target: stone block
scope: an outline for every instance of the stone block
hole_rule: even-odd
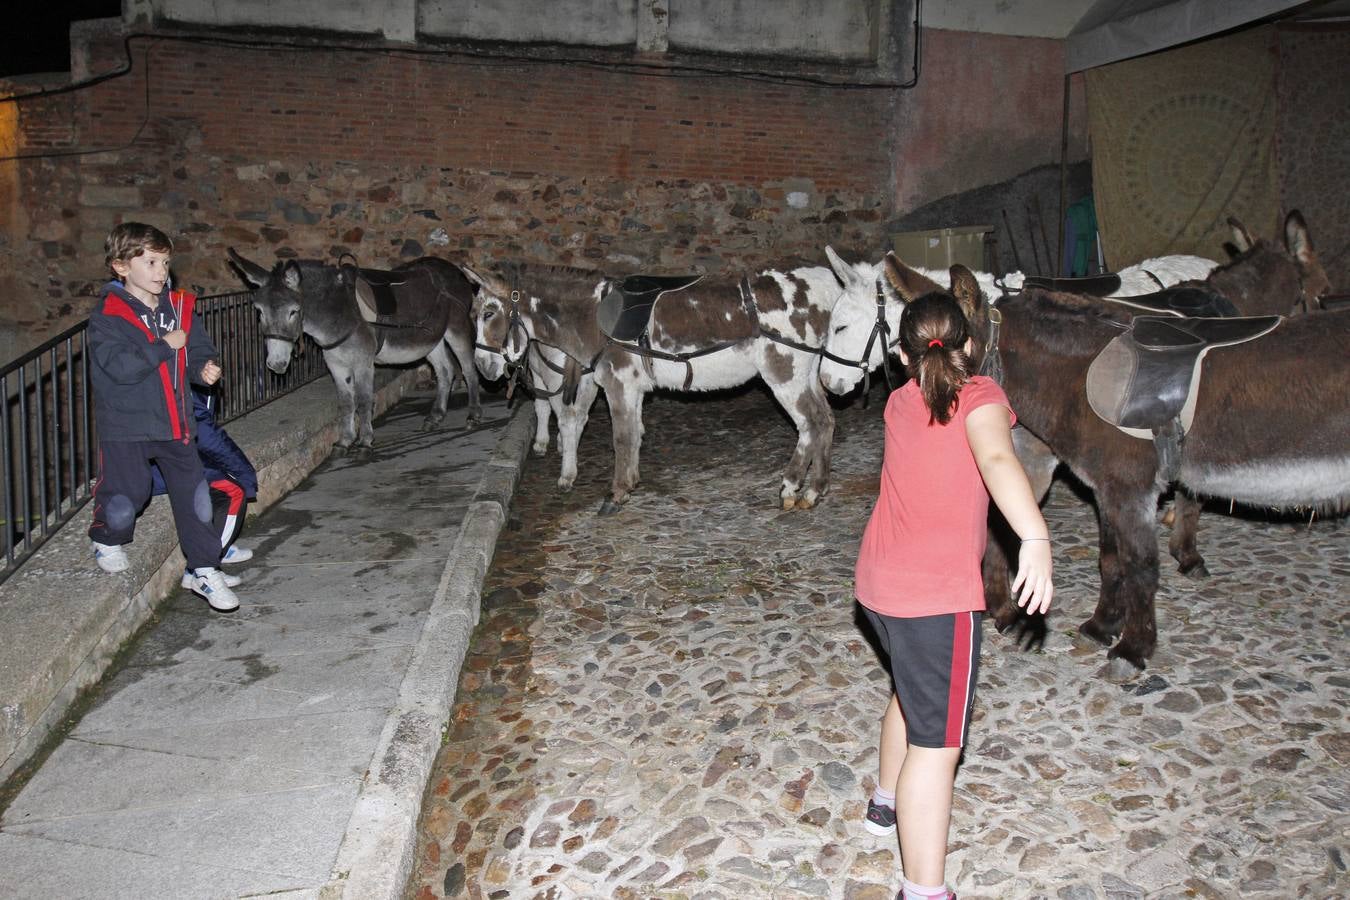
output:
[[[86,207],[102,207],[129,210],[139,209],[143,203],[141,188],[133,186],[86,185],[80,190],[80,203]]]

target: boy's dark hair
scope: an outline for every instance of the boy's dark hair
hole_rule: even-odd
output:
[[[171,239],[161,231],[153,226],[138,222],[125,222],[115,226],[110,232],[105,240],[105,264],[111,268],[111,263],[116,260],[126,261],[142,255],[148,250],[160,252],[172,252],[173,246]]]
[[[969,378],[971,361],[964,348],[971,333],[962,309],[954,298],[946,294],[930,293],[907,304],[902,313],[899,329],[899,342],[908,359],[906,369],[910,377],[917,381],[931,416],[930,420],[946,425],[956,410],[958,392]]]

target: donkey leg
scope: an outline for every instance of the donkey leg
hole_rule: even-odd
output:
[[[1159,563],[1155,517],[1157,493],[1150,493],[1134,508],[1123,508],[1119,544],[1124,571],[1122,586],[1124,602],[1124,621],[1120,639],[1107,655],[1111,662],[1110,677],[1124,680],[1134,676],[1144,669],[1156,647],[1157,639],[1155,600],[1159,582]]]
[[[432,409],[424,421],[422,430],[429,431],[438,429],[447,414],[450,392],[456,373],[456,365],[451,358],[444,341],[439,341],[426,357],[436,376],[436,398]]]
[[[451,361],[456,375],[463,376],[467,397],[468,407],[466,421],[467,427],[475,427],[482,423],[482,411],[479,379],[473,356],[474,351],[472,331],[462,334],[455,331],[453,327],[447,330],[443,344],[448,344],[451,354]]]
[[[1099,493],[1097,499],[1099,526],[1099,563],[1100,585],[1098,603],[1092,616],[1079,625],[1078,634],[1101,647],[1109,647],[1119,635],[1124,614],[1122,609],[1124,574],[1119,550],[1115,511],[1107,508],[1103,497]]]
[[[535,432],[531,450],[532,455],[543,458],[547,453],[550,436],[550,422],[553,412],[551,403],[554,398],[547,398],[537,397],[533,400],[535,413]]]
[[[336,352],[325,352],[324,358],[333,380],[343,412],[339,420],[339,434],[334,447],[341,453],[347,453],[356,438],[356,396],[353,370]]]
[[[354,389],[357,434],[354,449],[359,458],[367,459],[372,455],[373,441],[374,376],[374,362],[356,369]]]
[[[639,483],[639,462],[641,442],[643,433],[642,412],[644,393],[634,380],[631,366],[622,373],[610,373],[603,384],[611,414],[615,463],[611,494],[601,506],[600,515],[616,513]]]
[[[552,398],[558,403],[559,445],[562,458],[561,472],[558,482],[559,489],[566,492],[571,490],[577,477],[577,455],[579,443],[589,416],[589,410],[597,395],[597,388],[592,378],[584,378],[579,385],[576,399],[570,404],[563,403],[560,397]]]
[[[809,462],[809,478],[805,492],[797,500],[797,508],[812,508],[828,491],[831,466],[832,448],[835,420],[821,384],[813,369],[806,390],[798,401],[800,406],[806,414],[810,433]]]
[[[762,351],[764,358],[759,363],[760,374],[778,402],[792,421],[798,433],[798,439],[783,474],[780,492],[781,509],[808,508],[814,505],[819,493],[813,495],[803,489],[813,457],[815,438],[813,427],[814,402],[803,373],[798,372],[797,354],[790,355],[776,347],[770,347]],[[789,378],[783,381],[776,381],[775,376],[782,378],[780,369],[785,357],[787,361]]]
[[[1179,572],[1194,578],[1206,578],[1210,574],[1197,547],[1198,522],[1201,510],[1201,504],[1199,500],[1179,488],[1174,499],[1172,530],[1169,541],[1169,553],[1179,563]]]
[[[1154,521],[1158,490],[1119,493],[1098,491],[1097,500],[1101,525],[1101,595],[1095,615],[1080,626],[1080,633],[1099,643],[1108,645],[1119,634],[1120,639],[1107,656],[1114,661],[1109,674],[1114,678],[1128,678],[1144,668],[1156,645],[1156,624],[1154,620],[1154,600],[1158,584],[1158,558],[1156,525]]]

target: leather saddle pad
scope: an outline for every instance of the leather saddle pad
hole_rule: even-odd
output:
[[[1225,317],[1232,318],[1239,317],[1239,312],[1229,299],[1202,287],[1190,286],[1174,286],[1150,294],[1125,297],[1105,297],[1110,302],[1131,307],[1150,315],[1163,315],[1211,318]]]
[[[379,270],[359,269],[354,273],[353,288],[358,307],[364,320],[373,324],[390,327],[398,325],[398,294],[400,289],[412,280],[424,276],[422,272],[394,272]]]
[[[704,275],[664,276],[633,275],[612,283],[602,298],[597,309],[597,322],[602,332],[615,341],[632,342],[639,341],[646,334],[655,303],[664,293],[685,289],[700,281]]]
[[[1155,431],[1178,419],[1184,431],[1189,431],[1193,419],[1203,358],[1211,349],[1242,343],[1266,335],[1283,320],[1278,316],[1227,318],[1179,318],[1164,316],[1141,316],[1134,319],[1128,331],[1110,341],[1089,366],[1085,388],[1089,405],[1100,418],[1133,436],[1152,440]]]

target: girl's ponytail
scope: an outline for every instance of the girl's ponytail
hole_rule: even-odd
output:
[[[906,368],[909,376],[917,381],[932,420],[944,425],[949,422],[956,408],[959,392],[970,376],[970,360],[964,349],[969,335],[968,324],[957,302],[951,297],[940,294],[928,294],[907,304],[902,314],[899,330],[899,342],[908,360]]]

